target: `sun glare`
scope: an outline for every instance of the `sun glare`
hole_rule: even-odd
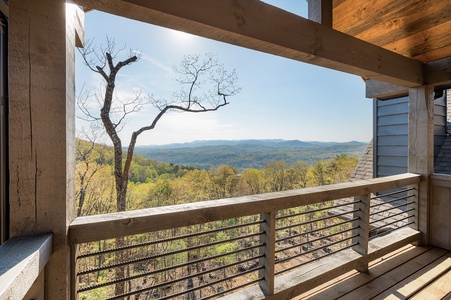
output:
[[[175,30],[171,30],[171,36],[178,42],[186,42],[192,39],[193,35],[180,31]]]

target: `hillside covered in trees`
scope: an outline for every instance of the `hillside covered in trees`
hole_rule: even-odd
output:
[[[78,279],[82,287],[94,285],[95,289],[82,293],[82,298],[88,300],[108,298],[116,294],[117,284],[105,285],[101,283],[117,280],[117,274],[123,274],[136,279],[126,281],[123,291],[146,289],[141,295],[147,299],[157,299],[195,287],[202,286],[204,280],[215,280],[219,282],[215,288],[190,292],[190,299],[198,299],[226,290],[233,284],[228,278],[230,274],[239,274],[241,282],[247,282],[255,279],[258,262],[255,258],[258,254],[259,234],[254,233],[258,230],[258,215],[201,224],[197,227],[181,228],[147,233],[130,236],[123,240],[123,245],[131,246],[126,255],[134,261],[119,273],[112,262],[121,257],[116,251],[108,250],[117,248],[114,239],[84,244],[79,249],[80,253],[91,253],[80,261],[81,269],[95,268]],[[289,163],[283,160],[272,161],[261,168],[247,168],[240,170],[235,166],[224,164],[211,166],[208,170],[161,162],[135,155],[131,165],[126,202],[127,210],[212,200],[331,184],[347,181],[358,161],[358,157],[340,153],[327,160],[319,160],[311,164],[301,160]],[[77,180],[78,216],[107,213],[116,211],[113,157],[112,148],[77,139]],[[348,227],[330,220],[324,220],[328,204],[314,204],[306,207],[293,208],[281,213],[289,217],[279,219],[279,225],[293,227],[292,222],[305,225],[280,231],[279,236],[283,241],[276,247],[291,249],[293,243],[304,243],[302,250],[308,258],[312,259],[325,251],[334,251],[335,247],[349,246],[346,242],[331,240],[331,246],[320,245],[317,230],[326,225],[332,237],[339,235],[342,240],[346,240]],[[286,260],[278,269],[291,268],[299,262]],[[201,263],[188,264],[199,257],[213,257]],[[283,251],[283,256],[298,255],[297,250]],[[203,226],[208,233],[199,235],[193,234]],[[239,242],[239,236],[252,236]],[[238,250],[249,245],[253,250]],[[242,227],[241,223],[255,224]],[[314,247],[324,247],[320,252]],[[247,262],[238,264],[235,260]],[[303,230],[304,235],[295,230]],[[222,270],[209,272],[204,270]],[[206,272],[210,274],[196,276]],[[143,275],[151,272],[151,276]]]
[[[264,144],[259,146],[248,144],[248,146],[239,145],[239,151],[229,145],[231,151],[240,152],[247,148],[261,149],[261,154],[265,153],[265,159],[257,155],[249,155],[247,165],[254,165],[259,166],[254,168],[243,168],[244,164],[238,166],[228,163],[227,155],[218,156],[215,161],[208,166],[204,163],[197,167],[163,162],[138,155],[134,156],[130,171],[129,189],[127,196],[127,210],[185,203],[232,197],[324,185],[347,181],[358,161],[358,156],[345,151],[340,153],[338,149],[347,149],[353,153],[359,154],[361,143],[339,144],[337,149],[333,150],[337,145],[322,145],[321,152],[314,144],[304,147],[316,161],[295,160],[294,152],[295,146],[291,145],[280,145],[276,147],[277,142],[273,142],[273,153],[270,147]],[[82,140],[77,140],[77,180],[78,216],[106,213],[115,211],[115,190],[113,172],[113,159],[112,148],[104,145],[98,145]],[[191,154],[199,157],[206,156],[206,150],[202,150],[198,147],[187,147]],[[213,156],[215,146],[200,146],[204,148],[212,147],[209,153]],[[171,153],[171,148],[160,150]],[[326,156],[330,159],[319,159]],[[285,157],[279,154],[286,153]]]
[[[302,160],[312,165],[318,161],[333,159],[336,155],[345,154],[349,156],[360,156],[366,147],[367,143],[355,142],[340,143],[322,142],[307,142],[296,140],[256,140],[222,141],[197,141],[189,143],[164,145],[165,146],[137,146],[134,153],[163,162],[192,166],[202,169],[209,170],[211,166],[217,167],[223,164],[234,166],[240,170],[251,168],[261,169],[270,163],[278,161],[283,161],[289,164]]]

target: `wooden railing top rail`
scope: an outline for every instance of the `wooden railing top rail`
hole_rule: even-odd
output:
[[[451,175],[447,174],[434,174],[429,177],[432,184],[435,185],[446,187],[451,187]]]
[[[106,214],[81,217],[75,219],[69,227],[71,244],[76,244],[142,233],[162,230],[204,223],[255,214],[263,213],[328,201],[392,189],[421,182],[421,175],[408,173],[386,177],[316,187],[248,196],[161,207]]]
[[[51,233],[37,235],[12,238],[0,247],[0,299],[22,299],[27,293],[49,260],[52,253],[52,243],[53,237]]]

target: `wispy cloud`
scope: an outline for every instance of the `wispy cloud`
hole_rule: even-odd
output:
[[[165,73],[165,75],[170,76],[172,76],[174,73],[172,67],[168,66],[164,64],[160,61],[159,60],[143,54],[141,58],[142,59],[150,63]]]

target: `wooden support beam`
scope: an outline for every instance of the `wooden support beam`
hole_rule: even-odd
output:
[[[408,157],[408,171],[414,173],[422,175],[423,180],[418,184],[418,211],[416,212],[418,216],[418,229],[422,234],[422,243],[429,244],[429,208],[430,202],[429,175],[433,174],[434,154],[434,89],[430,86],[424,86],[419,88],[409,89],[409,100]]]
[[[96,9],[121,16],[177,30],[183,31],[208,38],[304,62],[394,84],[412,87],[423,85],[423,64],[418,61],[402,56],[301,17],[257,0],[194,0],[190,1],[178,0],[121,0],[100,1],[94,0],[77,0],[73,2],[85,7]]]
[[[332,28],[333,24],[333,9],[332,0],[308,0],[308,19],[331,28]]]
[[[451,57],[442,59],[424,64],[425,72],[425,84],[433,85],[435,91],[451,88]],[[383,82],[376,80],[368,79],[366,82],[366,97],[369,98],[387,99],[400,97],[408,95],[408,88],[403,86]]]
[[[451,88],[451,56],[446,58],[430,62],[425,65],[425,84],[437,86],[441,88]]]
[[[365,83],[366,85],[366,98],[376,98],[382,100],[387,99],[396,98],[408,95],[408,88],[406,87],[388,83],[370,79],[367,79]]]

